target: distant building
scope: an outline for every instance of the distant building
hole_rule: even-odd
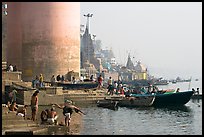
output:
[[[136,75],[135,79],[147,79],[147,68],[142,64],[141,63],[139,60],[136,66],[135,65]]]
[[[92,74],[95,78],[97,73],[98,73],[97,70],[94,65],[90,63],[87,61],[84,63],[84,70],[85,68],[84,77],[85,75],[88,79]],[[83,70],[83,69],[82,68],[82,70]]]
[[[81,44],[80,51],[81,49],[80,56],[81,54],[80,62],[81,60],[80,68],[83,69],[85,68],[87,62],[91,63],[96,69],[96,70],[100,72],[102,69],[101,59],[98,59],[95,55],[95,48],[94,46],[96,45],[95,36],[93,40],[89,31],[89,20],[87,19],[86,27],[85,30],[84,34],[81,34]],[[91,17],[89,13],[87,16]]]
[[[134,70],[134,65],[130,57],[130,53],[128,56],[128,60],[126,66],[127,69]]]
[[[128,60],[126,66],[125,68],[125,66],[121,67],[121,69],[119,71],[119,76],[120,76],[122,80],[126,81],[137,80],[147,80],[147,68],[142,64],[141,63],[139,60],[137,64],[135,67],[130,57],[130,55],[128,55]]]

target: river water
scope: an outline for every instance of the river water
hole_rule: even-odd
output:
[[[161,108],[149,107],[128,108],[122,107],[117,110],[113,110],[99,107],[92,105],[82,108],[88,114],[83,117],[83,127],[80,135],[202,135],[202,99],[196,100],[191,99],[188,103],[181,107],[174,106],[174,107]],[[202,81],[193,81],[191,82],[186,82],[173,84],[171,83],[166,86],[161,86],[158,88],[166,89],[173,88],[177,88],[179,87],[181,91],[199,87],[200,89],[200,93],[202,93]]]

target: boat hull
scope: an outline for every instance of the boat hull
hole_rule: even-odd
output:
[[[57,85],[59,87],[63,87],[63,90],[67,90],[72,89],[72,90],[77,89],[88,89],[97,88],[98,84],[96,82],[92,83],[94,82],[80,83],[73,84],[69,83],[62,83],[58,82]]]
[[[98,107],[109,108],[107,109],[117,110],[118,108],[118,101],[117,101],[106,99],[102,100],[98,100],[96,104],[97,104]]]
[[[153,103],[155,99],[155,97],[153,96],[138,96],[136,97],[107,97],[103,100],[97,101],[97,106],[99,107],[112,108],[112,109],[117,106],[122,107],[134,107],[147,106],[151,106]]]
[[[150,94],[141,94],[143,95],[132,94],[131,96],[137,97],[138,96],[155,96],[155,100],[153,102],[152,106],[161,106],[176,105],[183,105],[189,102],[193,94],[193,91],[185,91],[181,92],[174,93],[162,94],[160,93],[152,95]]]
[[[157,94],[155,97],[155,101],[153,102],[153,106],[162,106],[166,105],[164,106],[169,105],[183,105],[187,103],[188,103],[191,98],[193,94],[193,91],[186,91],[182,92],[173,93],[165,94]]]
[[[132,107],[147,106],[151,106],[153,103],[155,99],[155,97],[153,96],[140,96],[136,97],[127,97],[119,101],[118,106],[121,107]]]
[[[190,98],[193,99],[202,99],[202,94],[197,95],[197,93],[195,96],[195,94]]]

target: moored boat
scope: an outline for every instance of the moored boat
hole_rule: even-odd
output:
[[[175,89],[165,89],[167,90],[163,90],[164,94],[174,93],[175,91]]]
[[[126,97],[120,100],[119,99],[118,106],[121,107],[132,107],[147,106],[151,106],[153,103],[155,99],[155,96],[139,96],[135,97]]]
[[[154,85],[168,85],[169,83],[169,81],[167,80],[158,80],[154,82]]]
[[[98,100],[96,103],[98,107],[109,108],[107,109],[117,110],[118,108],[118,101],[114,100],[106,99],[102,100]]]
[[[98,107],[113,108],[116,106],[123,107],[134,107],[147,106],[151,106],[153,103],[155,99],[155,97],[153,96],[145,96],[129,97],[125,97],[119,96],[117,97],[107,97],[103,100],[97,101],[97,105]]]
[[[153,102],[153,106],[159,106],[174,105],[183,105],[189,102],[193,94],[193,91],[181,91],[183,92],[179,91],[181,92],[176,92],[169,94],[156,94],[155,97],[155,101]]]
[[[137,97],[138,96],[155,96],[155,99],[152,105],[153,106],[161,106],[176,105],[183,105],[189,102],[193,94],[193,91],[181,91],[179,92],[173,92],[169,94],[160,93],[150,94],[141,94],[143,95],[132,94],[131,96]]]
[[[71,90],[78,89],[88,89],[97,88],[98,84],[97,82],[86,82],[73,84],[71,83],[61,82],[57,82],[57,86],[59,87],[63,87],[64,90],[73,89]]]

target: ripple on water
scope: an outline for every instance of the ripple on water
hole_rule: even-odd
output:
[[[84,127],[81,133],[83,135],[141,135],[189,135],[202,134],[202,108],[198,107],[191,107],[194,106],[190,103],[186,106],[181,107],[159,108],[155,108],[151,107],[145,108],[120,108],[116,111],[95,107],[96,108],[89,107],[91,108],[86,108],[88,113],[83,119]]]

